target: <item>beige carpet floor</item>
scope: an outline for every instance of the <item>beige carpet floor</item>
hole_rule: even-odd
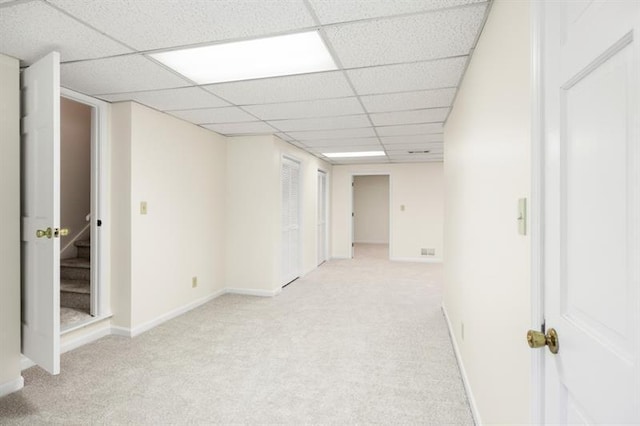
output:
[[[226,295],[132,339],[110,336],[63,355],[60,376],[50,376],[36,366],[23,372],[25,389],[0,399],[0,424],[252,424],[473,424],[441,309],[441,265],[391,262],[380,251],[387,247],[360,246],[354,260],[332,260],[289,286],[275,298]]]

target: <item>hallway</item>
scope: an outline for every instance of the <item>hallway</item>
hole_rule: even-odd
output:
[[[390,424],[473,424],[441,309],[441,265],[389,261],[373,255],[350,260],[332,260],[289,286],[276,298],[224,295],[205,305],[132,339],[111,336],[62,355],[62,374],[53,377],[36,367],[24,371],[25,388],[0,400],[0,424],[87,423],[181,424],[190,422],[207,423],[314,423],[337,424],[371,423]]]

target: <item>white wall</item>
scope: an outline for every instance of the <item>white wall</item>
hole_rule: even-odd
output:
[[[61,238],[61,248],[63,248],[87,226],[86,215],[90,212],[91,160],[91,118],[92,110],[89,106],[61,97],[61,137],[60,150],[61,172],[61,227],[69,229],[69,235]],[[60,253],[62,258],[75,257],[77,251],[72,244]]]
[[[277,289],[279,241],[278,230],[275,226],[279,222],[279,202],[277,182],[279,175],[277,169],[279,162],[274,149],[272,136],[247,136],[229,138],[227,152],[227,211],[226,228],[228,237],[226,244],[226,284],[229,288],[273,294]]]
[[[352,208],[351,179],[352,175],[386,174],[390,175],[390,231],[389,250],[391,259],[419,261],[424,260],[442,260],[443,242],[443,163],[428,163],[351,165],[334,165],[331,183],[331,256],[335,258],[347,258],[351,256],[351,218]],[[435,248],[435,257],[421,256],[421,248]],[[405,209],[401,210],[403,204]]]
[[[355,176],[353,190],[354,230],[354,243],[367,243],[388,244],[389,240],[389,176],[385,175],[371,175],[369,176]]]
[[[111,267],[110,276],[111,310],[113,314],[114,325],[128,329],[131,328],[131,218],[132,211],[131,194],[131,137],[132,103],[116,103],[111,106],[111,122],[109,147],[111,151],[109,168],[110,184],[109,203],[111,224],[105,224],[111,233],[110,244]]]
[[[20,334],[21,330],[20,317],[20,171],[19,64],[18,60],[0,54],[0,200],[0,222],[3,227],[0,243],[0,396],[18,389],[22,386],[22,379],[20,375]]]
[[[130,318],[127,322],[127,307],[114,308],[114,323],[135,331],[172,312],[217,294],[224,286],[226,190],[226,139],[215,133],[135,103],[115,104],[112,117],[113,141],[112,154],[113,215],[125,222],[130,221],[129,229],[112,228],[112,246],[130,253],[117,255],[112,261],[113,277],[114,293],[113,304],[122,303],[130,296]],[[129,278],[117,271],[121,265],[130,269]],[[148,214],[140,214],[141,201],[147,201]],[[123,188],[122,202],[116,203],[113,199],[119,197],[118,188]],[[194,275],[198,280],[197,288],[191,288]],[[124,314],[122,320],[116,312]],[[131,180],[125,179],[128,171]],[[122,172],[124,177],[114,177]]]
[[[227,264],[226,283],[228,288],[255,294],[273,295],[280,291],[281,215],[281,193],[280,176],[282,155],[288,155],[301,163],[302,194],[301,203],[302,273],[306,274],[317,266],[317,170],[321,169],[330,172],[331,166],[315,157],[271,135],[228,138],[228,153],[227,162],[228,174],[227,201],[228,211],[226,228],[229,236],[227,240]]]
[[[481,421],[487,424],[520,424],[529,422],[530,350],[524,341],[530,318],[530,288],[529,237],[517,234],[517,199],[530,196],[530,89],[529,2],[496,0],[458,93],[454,107],[445,127],[445,291],[444,302]],[[464,321],[464,340],[460,331]]]

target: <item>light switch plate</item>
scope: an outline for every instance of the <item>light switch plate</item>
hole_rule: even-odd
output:
[[[517,218],[518,226],[518,233],[521,235],[525,235],[527,234],[526,230],[527,226],[527,198],[520,198],[518,201],[518,214]]]

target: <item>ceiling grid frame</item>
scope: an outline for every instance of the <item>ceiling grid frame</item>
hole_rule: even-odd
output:
[[[362,143],[376,141],[387,155],[381,160],[369,159],[368,162],[413,162],[406,155],[427,156],[419,161],[442,161],[443,130],[492,5],[492,0],[420,0],[395,12],[384,0],[372,0],[374,12],[357,16],[357,9],[347,4],[344,11],[335,11],[348,19],[322,18],[315,6],[316,0],[280,0],[296,5],[297,10],[305,9],[311,20],[302,16],[263,26],[274,30],[256,34],[248,32],[243,35],[193,43],[165,45],[143,51],[107,30],[56,4],[68,0],[15,0],[0,2],[0,28],[2,24],[2,12],[6,9],[32,3],[43,4],[101,36],[130,50],[131,52],[64,61],[62,66],[71,66],[85,62],[131,57],[142,57],[156,68],[177,78],[186,84],[173,87],[170,79],[160,84],[149,84],[145,90],[108,91],[90,95],[106,100],[113,99],[132,100],[173,116],[197,117],[206,110],[232,113],[228,121],[211,119],[216,123],[193,123],[205,127],[211,125],[235,129],[235,125],[244,123],[257,129],[274,129],[272,134],[325,160],[335,164],[345,164],[346,160],[325,158],[317,148],[336,147],[339,140],[355,150]],[[200,85],[149,56],[153,53],[304,32],[317,30],[337,66],[335,71],[322,71],[290,76],[306,76],[313,82],[331,72],[340,74],[351,91],[350,95],[323,97],[312,96],[288,100],[281,98],[263,98],[258,102],[235,102],[214,90],[218,84]],[[398,60],[382,59],[374,64],[368,63],[358,66],[345,67],[342,59],[326,29],[346,28],[353,24],[373,24],[381,22],[393,29],[393,23],[414,17],[442,15],[459,10],[469,11],[472,7],[483,11],[481,22],[475,33],[471,47],[462,54],[407,60],[401,54],[393,56]],[[423,88],[412,87],[396,90],[361,91],[353,81],[349,71],[368,70],[397,66],[426,67],[429,63],[463,58],[464,64],[454,84]],[[271,104],[275,110],[284,104],[304,105],[309,113],[286,117],[287,107],[282,107],[280,112],[265,114]],[[281,76],[238,81],[242,83],[261,80],[268,85]],[[161,92],[176,94],[183,89],[182,96],[177,96],[174,105]],[[235,121],[233,110],[245,114],[242,119],[254,118],[254,121]],[[348,123],[356,124],[360,117],[366,118],[368,127],[352,127]],[[264,133],[251,131],[244,133],[233,131],[225,136],[260,134]],[[140,97],[153,99],[158,108],[135,98]],[[408,154],[408,150],[430,150],[431,154]],[[188,107],[189,94],[194,96],[194,108]],[[113,0],[125,6],[131,0]],[[362,113],[350,108],[357,102]],[[328,108],[327,112],[314,113],[324,106]],[[343,105],[342,109],[331,109],[330,105]],[[250,7],[250,1],[241,2],[242,7]],[[198,95],[192,90],[200,90],[205,96]],[[158,70],[158,81],[162,81],[162,73]],[[19,57],[26,65],[29,58]],[[178,105],[174,110],[165,106]],[[433,100],[427,97],[431,94],[437,97]],[[445,117],[440,121],[441,114],[446,111]],[[285,30],[288,22],[295,22]],[[365,129],[373,136],[365,136]],[[349,0],[332,3],[339,5]],[[314,127],[305,123],[318,123]],[[250,11],[255,18],[258,12]],[[306,26],[296,26],[306,21]],[[243,34],[241,29],[233,34]],[[340,134],[356,136],[334,136]],[[328,135],[332,139],[321,139]]]

